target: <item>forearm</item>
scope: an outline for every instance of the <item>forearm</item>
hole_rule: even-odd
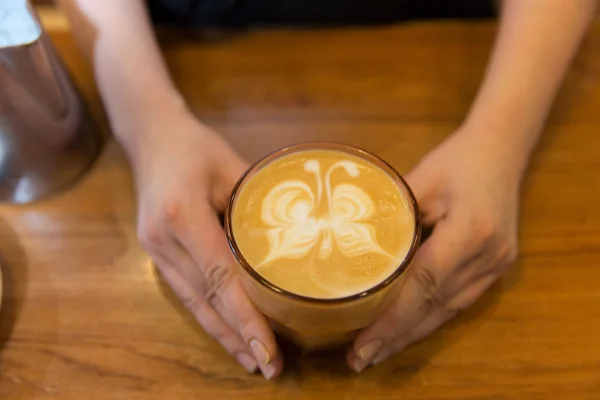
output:
[[[152,31],[143,0],[60,0],[61,5],[67,14],[73,27],[74,34],[92,64],[101,95],[114,133],[131,155],[135,153],[139,144],[145,139],[142,126],[148,115],[158,116],[162,113],[175,109],[183,109],[184,105],[169,75]]]
[[[524,169],[529,155],[539,136],[556,93],[594,14],[596,0],[505,0],[501,20],[500,29],[484,81],[465,123],[478,128],[466,130],[474,134],[488,136],[499,145],[506,145],[511,158],[522,160],[520,168]]]

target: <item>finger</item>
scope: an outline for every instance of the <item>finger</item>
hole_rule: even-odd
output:
[[[276,350],[271,354],[275,354],[274,359],[263,361],[259,364],[259,360],[264,360],[265,352],[262,343],[256,341],[244,342],[237,331],[233,330],[224,318],[211,307],[207,298],[202,295],[207,293],[207,283],[200,270],[193,262],[190,257],[182,247],[178,246],[178,253],[182,259],[187,261],[180,264],[188,266],[179,270],[184,272],[184,280],[177,273],[173,279],[181,284],[187,282],[195,282],[194,287],[198,288],[189,295],[193,297],[183,297],[182,301],[209,334],[217,339],[238,361],[244,367],[250,372],[254,372],[258,365],[263,375],[267,380],[275,378],[282,372],[284,362]],[[228,349],[235,348],[234,354]]]
[[[435,331],[441,326],[457,316],[461,312],[472,305],[493,283],[497,278],[493,276],[487,276],[473,283],[454,297],[446,304],[433,311],[417,325],[404,334],[399,336],[396,341],[387,348],[382,350],[373,360],[373,366],[384,361],[392,355],[400,352],[409,346],[425,338]]]
[[[183,248],[187,249],[203,274],[206,284],[204,298],[222,317],[227,323],[242,339],[249,347],[258,363],[263,366],[269,364],[277,358],[277,346],[273,332],[266,319],[253,305],[243,289],[237,276],[234,259],[228,246],[223,232],[215,215],[211,213],[200,213],[208,216],[203,219],[202,229],[191,226],[181,230],[183,233],[179,238]]]
[[[221,324],[213,326],[215,330],[223,330],[225,327],[232,336],[241,344],[243,351],[238,350],[234,355],[239,363],[243,362],[247,365],[255,368],[259,366],[263,375],[267,380],[277,377],[281,372],[283,368],[283,361],[276,350],[269,354],[262,342],[253,339],[245,342],[239,333],[232,324],[222,316],[224,315],[222,305],[228,303],[225,301],[220,301],[215,296],[214,303],[219,305],[219,314],[209,305],[211,296],[206,296],[209,290],[205,277],[200,273],[200,269],[196,267],[188,254],[187,259],[191,260],[185,264],[191,264],[193,268],[183,268],[187,273],[185,277],[187,282],[196,282],[195,286],[201,290],[196,290],[192,301],[186,300],[182,300],[192,312],[203,326],[208,333],[214,337],[219,332],[212,332],[213,327],[207,329],[206,325],[218,319]],[[186,250],[179,246],[179,253],[184,254]],[[248,310],[240,309],[241,314],[248,314]],[[239,286],[239,292],[245,295],[243,289]],[[256,318],[264,318],[260,313]],[[248,353],[252,354],[249,361]],[[238,284],[234,280],[231,284]],[[249,300],[244,305],[250,304]],[[256,310],[251,305],[251,309]],[[181,256],[183,260],[186,257]]]
[[[212,337],[250,373],[255,372],[257,368],[257,363],[250,351],[242,340],[204,300],[198,296],[199,290],[194,290],[194,286],[198,286],[202,283],[192,279],[188,279],[191,274],[184,278],[180,272],[184,261],[179,263],[179,267],[175,267],[174,263],[163,256],[155,257],[159,265],[161,274],[182,302],[207,333]]]
[[[264,366],[269,364],[277,358],[278,352],[276,341],[272,329],[264,316],[255,308],[242,287],[238,279],[230,280],[230,283],[222,287],[216,286],[216,291],[214,295],[209,296],[215,309],[222,315],[232,329],[237,332],[241,337],[250,347],[259,365]]]
[[[283,369],[283,359],[280,352],[278,353],[273,361],[265,365],[260,365],[259,367],[263,375],[266,380],[270,380],[279,376]]]
[[[477,256],[477,249],[469,242],[468,223],[461,218],[455,220],[447,219],[440,222],[435,228],[432,235],[418,251],[412,264],[409,268],[406,279],[397,297],[379,319],[360,333],[354,344],[354,352],[365,361],[370,363],[379,350],[390,344],[398,336],[407,331],[444,303],[445,299],[441,297],[444,284],[453,273]]]
[[[348,366],[354,371],[358,373],[362,372],[368,365],[369,363],[367,362],[357,355],[353,348],[351,347],[348,351],[346,355],[346,361]]]
[[[446,301],[455,297],[466,288],[481,280],[489,277],[492,281],[500,275],[496,272],[495,261],[485,250],[473,259],[468,261],[457,269],[445,282],[440,289],[440,298]]]

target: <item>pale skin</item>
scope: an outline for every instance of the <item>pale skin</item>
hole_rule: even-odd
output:
[[[426,224],[434,227],[432,236],[420,247],[400,294],[380,318],[361,332],[347,353],[348,366],[358,372],[393,355],[425,337],[477,300],[511,264],[517,255],[517,229],[520,185],[531,153],[539,137],[553,99],[594,13],[596,0],[504,0],[500,27],[485,78],[475,101],[462,125],[405,176],[416,194]],[[215,213],[222,211],[231,189],[247,165],[223,139],[191,114],[169,75],[156,42],[143,0],[61,0],[77,37],[93,65],[98,84],[114,133],[128,154],[134,172],[138,202],[138,235],[142,244],[157,263],[163,276],[204,329],[248,371],[260,370],[267,380],[278,376],[284,367],[273,333],[264,316],[253,307],[240,284],[227,243]]]

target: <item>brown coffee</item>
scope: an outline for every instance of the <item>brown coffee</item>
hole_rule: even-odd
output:
[[[325,299],[345,297],[366,291],[388,278],[403,262],[412,245],[415,234],[415,218],[405,193],[398,187],[398,183],[377,165],[358,156],[341,151],[316,149],[299,151],[278,158],[260,169],[240,189],[231,215],[233,237],[241,253],[255,271],[274,285],[290,292],[308,297]]]

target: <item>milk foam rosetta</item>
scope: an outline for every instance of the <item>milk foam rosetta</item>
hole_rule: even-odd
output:
[[[351,154],[330,150],[307,150],[283,156],[260,170],[240,190],[233,212],[233,235],[240,250],[252,267],[267,280],[286,290],[309,297],[326,298],[342,297],[363,291],[384,280],[401,264],[412,243],[414,219],[405,197],[392,178],[374,164]]]

